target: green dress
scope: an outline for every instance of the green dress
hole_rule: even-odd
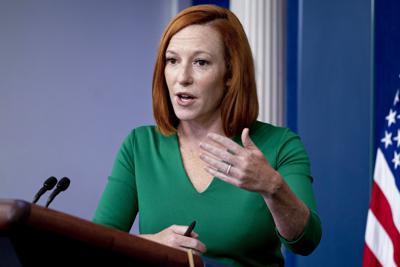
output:
[[[273,168],[279,171],[295,194],[310,208],[311,215],[304,232],[296,240],[288,241],[281,237],[276,228],[273,219],[265,202],[259,194],[238,188],[214,177],[208,188],[202,193],[197,192],[191,183],[183,166],[177,135],[165,136],[159,133],[154,126],[146,126],[134,129],[124,141],[118,153],[114,166],[94,217],[95,222],[125,231],[129,231],[138,212],[140,211],[140,221],[139,230],[141,234],[151,234],[156,233],[172,225],[188,225],[195,219],[197,223],[195,230],[199,235],[199,239],[208,247],[205,256],[216,259],[222,263],[238,266],[283,266],[284,262],[281,252],[281,242],[294,253],[305,255],[311,253],[318,244],[321,237],[321,224],[317,214],[312,188],[312,180],[308,157],[298,136],[286,128],[282,128],[256,121],[250,129],[250,138],[264,154]],[[240,137],[234,137],[235,142],[241,144]]]

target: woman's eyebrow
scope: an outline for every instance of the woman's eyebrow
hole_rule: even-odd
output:
[[[177,53],[171,50],[166,50],[165,54],[167,54],[167,53],[176,55]]]
[[[213,57],[213,54],[207,51],[203,50],[195,50],[190,54],[197,55],[202,54],[206,54],[210,56],[211,57]],[[168,54],[166,53],[171,54],[177,55],[180,53],[178,53],[173,50],[166,50],[165,54]]]

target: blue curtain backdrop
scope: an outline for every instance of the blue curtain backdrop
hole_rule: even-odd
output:
[[[229,0],[193,0],[192,3],[192,5],[210,4],[212,4],[227,8],[229,8]]]
[[[400,9],[400,1],[396,0],[375,1],[375,20],[374,75],[374,83],[375,91],[374,104],[375,108],[374,115],[375,124],[374,145],[374,155],[382,137],[380,131],[384,128],[383,124],[388,122],[385,119],[389,112],[388,107],[390,107],[397,90],[400,90],[400,23],[399,19]]]

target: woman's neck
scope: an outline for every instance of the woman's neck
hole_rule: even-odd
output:
[[[201,122],[201,123],[193,121],[181,121],[178,126],[178,135],[181,139],[185,139],[186,141],[195,142],[200,142],[206,138],[207,134],[211,132],[226,136],[223,129],[222,120],[220,116],[219,116],[213,120],[209,120],[207,123]]]

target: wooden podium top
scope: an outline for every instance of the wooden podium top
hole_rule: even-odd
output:
[[[46,266],[44,259],[48,258],[61,259],[58,263],[53,262],[47,266],[69,266],[100,265],[111,264],[111,266],[189,266],[188,256],[186,252],[173,248],[124,232],[90,222],[86,220],[57,211],[19,200],[0,200],[0,235],[8,237],[13,245],[17,255],[23,266]],[[203,266],[201,256],[194,255],[194,266]]]

